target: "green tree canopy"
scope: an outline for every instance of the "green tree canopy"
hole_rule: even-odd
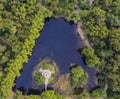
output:
[[[117,52],[120,52],[120,29],[113,29],[110,31],[109,38],[110,44],[113,49]]]
[[[61,94],[53,90],[48,90],[41,93],[41,98],[44,99],[62,99],[62,96],[60,95]]]
[[[107,97],[107,95],[105,91],[104,90],[104,89],[99,88],[95,90],[93,90],[93,92],[91,94],[92,97],[96,98],[105,97],[103,98]]]
[[[95,67],[95,66],[100,64],[100,60],[97,56],[96,54],[95,56],[94,49],[92,48],[83,48],[83,51],[82,49],[81,53],[84,57],[86,64],[91,67]]]
[[[90,93],[86,92],[82,92],[81,94],[80,92],[79,99],[89,99],[90,97]]]
[[[73,67],[70,72],[71,84],[73,88],[81,88],[79,87],[83,88],[87,83],[88,78],[88,74],[79,66],[75,67]]]

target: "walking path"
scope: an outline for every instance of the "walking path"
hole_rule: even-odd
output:
[[[104,88],[104,91],[107,91],[108,87],[108,86],[107,82]]]
[[[9,46],[12,47],[8,42],[8,41],[4,39],[1,37],[0,36],[0,41],[1,43]]]
[[[90,7],[92,7],[94,0],[89,0],[90,2]]]
[[[45,78],[45,90],[47,90],[48,81],[51,76],[51,71],[49,70],[43,70],[41,67],[39,71],[39,73],[40,71]]]
[[[83,41],[84,45],[88,47],[89,49],[91,47],[89,42],[87,38],[81,28],[82,24],[83,23],[79,22],[77,24],[77,32],[80,36]]]

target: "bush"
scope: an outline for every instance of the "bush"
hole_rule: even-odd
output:
[[[71,84],[73,88],[77,88],[84,87],[86,85],[88,77],[88,74],[79,66],[72,68],[70,73],[71,75],[70,76],[71,80]]]
[[[61,94],[53,90],[47,90],[49,91],[45,91],[41,93],[41,98],[44,99],[62,99],[62,96],[60,95]]]

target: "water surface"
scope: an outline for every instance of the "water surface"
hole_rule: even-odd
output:
[[[20,88],[25,90],[25,95],[31,89],[35,89],[43,90],[41,89],[45,87],[44,86],[40,87],[35,84],[33,79],[32,76],[32,72],[34,68],[39,62],[42,59],[46,57],[51,57],[57,64],[60,70],[60,73],[63,74],[68,73],[70,68],[70,64],[77,64],[83,67],[83,69],[87,71],[89,75],[89,81],[86,87],[91,88],[94,86],[95,86],[95,70],[92,68],[88,68],[84,63],[81,56],[78,51],[82,46],[81,40],[79,36],[76,35],[76,26],[75,24],[71,24],[62,19],[50,19],[50,20],[46,22],[43,31],[41,32],[40,39],[39,37],[36,41],[36,44],[33,50],[32,56],[30,58],[28,62],[24,64],[24,68],[22,69],[21,76],[17,78],[16,83],[15,90]]]

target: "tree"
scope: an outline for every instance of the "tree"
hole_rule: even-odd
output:
[[[92,97],[96,98],[105,97],[103,98],[107,97],[107,95],[105,91],[104,90],[104,89],[99,88],[95,90],[93,90],[92,94],[91,92]]]
[[[73,88],[81,88],[79,87],[83,88],[87,83],[88,78],[88,74],[79,66],[75,67],[73,67],[70,72],[70,74],[71,84]]]
[[[89,0],[84,1],[82,0],[78,0],[78,4],[80,8],[85,9],[90,9],[90,4]]]
[[[91,67],[96,67],[94,66],[100,65],[100,60],[97,56],[96,54],[95,56],[94,49],[92,48],[83,48],[81,52],[81,53],[83,56],[87,65]]]
[[[66,15],[66,20],[69,21],[74,21],[72,22],[76,23],[82,18],[88,15],[89,11],[87,10],[82,10],[84,11],[76,12],[74,11],[67,16]]]
[[[120,52],[120,45],[119,47],[120,43],[120,29],[112,29],[110,32],[109,37],[109,41],[111,46],[116,52]]]
[[[99,7],[94,7],[90,14],[91,14],[92,18],[94,18],[95,22],[95,24],[100,26],[105,25],[105,17],[106,19],[105,15],[105,11],[103,10]]]
[[[115,28],[120,27],[120,20],[119,22],[120,18],[120,17],[110,13],[107,13],[106,24],[107,22],[107,26],[110,30],[113,26]]]
[[[90,93],[86,92],[82,92],[81,94],[80,92],[79,99],[89,99],[90,97]]]
[[[3,77],[0,78],[0,95],[2,95],[3,99],[7,99],[9,97],[11,88],[14,86],[14,79],[20,75],[20,72],[19,72],[23,67],[23,63],[28,61],[28,56],[31,55],[32,51],[33,48],[35,44],[35,40],[40,36],[39,31],[42,30],[44,23],[45,18],[49,17],[52,15],[51,11],[50,11],[35,0],[34,1],[32,0],[28,2],[29,1],[20,0],[22,1],[11,0],[13,1],[2,0],[0,3],[3,7],[0,8],[0,33],[0,37],[6,39],[4,40],[8,41],[11,46],[11,49],[10,46],[5,47],[5,48],[1,46],[0,53],[0,57],[2,54],[2,61],[0,61],[0,66],[3,68],[0,68],[0,71],[3,71],[4,74],[1,74],[1,76],[3,75]],[[1,9],[1,8],[4,9],[2,11]]]
[[[16,94],[13,99],[24,99],[24,98],[22,94],[23,93],[17,90],[16,93]]]
[[[119,70],[120,72],[119,67],[120,65],[117,58],[115,56],[119,55],[120,53],[120,48],[119,44],[120,40],[119,41],[120,35],[120,29],[119,31],[120,24],[120,20],[119,22],[120,16],[119,14],[120,10],[120,0],[94,0],[94,5],[90,12],[86,17],[82,18],[84,27],[85,27],[85,32],[87,35],[90,42],[95,50],[95,53],[91,54],[92,52],[88,50],[84,50],[84,48],[81,53],[82,53],[85,60],[85,63],[90,65],[94,65],[94,61],[96,64],[96,60],[93,57],[94,55],[99,57],[98,59],[100,62],[100,66],[99,64],[95,66],[98,67],[99,65],[99,68],[97,68],[99,71],[98,80],[99,78],[99,84],[103,89],[107,82],[108,84],[108,91],[107,89],[108,97],[110,99],[119,99],[120,89]],[[95,55],[96,54],[98,55]]]
[[[47,90],[49,91],[45,91],[41,93],[41,98],[44,99],[62,99],[62,96],[60,95],[61,94],[53,90]]]
[[[24,98],[27,99],[41,99],[40,95],[28,95]]]

